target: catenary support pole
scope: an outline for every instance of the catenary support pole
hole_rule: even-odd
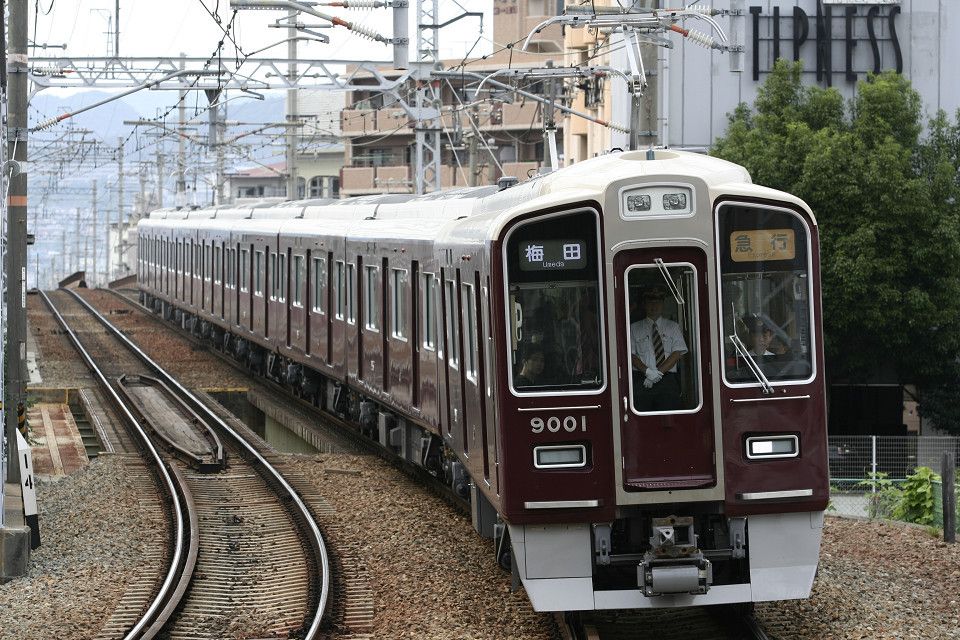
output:
[[[9,8],[7,73],[8,77],[8,159],[13,160],[8,186],[6,274],[7,335],[6,346],[5,432],[7,439],[7,481],[20,484],[20,467],[16,441],[17,413],[15,409],[25,404],[26,310],[25,276],[26,270],[27,176],[26,172],[28,124],[27,116],[28,94],[28,56],[27,52],[28,0],[9,0]]]

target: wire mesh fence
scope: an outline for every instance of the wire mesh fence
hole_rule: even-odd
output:
[[[912,436],[828,436],[828,442],[831,494],[830,510],[836,514],[868,517],[895,518],[900,498],[900,491],[909,477],[925,466],[939,475],[943,453],[951,453],[956,461],[960,458],[960,437]],[[943,526],[943,502],[940,495],[942,483],[933,481],[933,526]]]

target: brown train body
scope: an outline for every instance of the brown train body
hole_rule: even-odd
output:
[[[614,153],[504,190],[482,188],[422,196],[385,196],[256,207],[158,211],[139,225],[138,278],[144,302],[244,361],[254,372],[282,381],[318,405],[355,421],[359,428],[410,461],[424,466],[472,501],[477,531],[496,538],[499,560],[519,574],[536,608],[550,610],[678,606],[807,597],[815,570],[824,510],[828,497],[817,224],[806,205],[790,195],[752,185],[743,169],[716,159],[671,151]],[[657,323],[679,355],[675,365],[650,382],[640,365],[657,301],[666,312]]]

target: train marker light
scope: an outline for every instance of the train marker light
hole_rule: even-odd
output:
[[[550,468],[577,468],[586,466],[586,447],[582,445],[546,445],[534,447],[534,466],[539,469]]]
[[[779,435],[775,436],[747,437],[746,442],[746,452],[747,458],[752,460],[759,459],[793,458],[799,456],[799,440],[797,435]]]

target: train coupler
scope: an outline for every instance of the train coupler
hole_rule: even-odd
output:
[[[651,528],[650,549],[644,556],[644,560],[638,566],[638,583],[645,596],[651,597],[669,594],[705,594],[712,583],[712,564],[698,548],[693,517],[670,516],[666,518],[653,518]]]

